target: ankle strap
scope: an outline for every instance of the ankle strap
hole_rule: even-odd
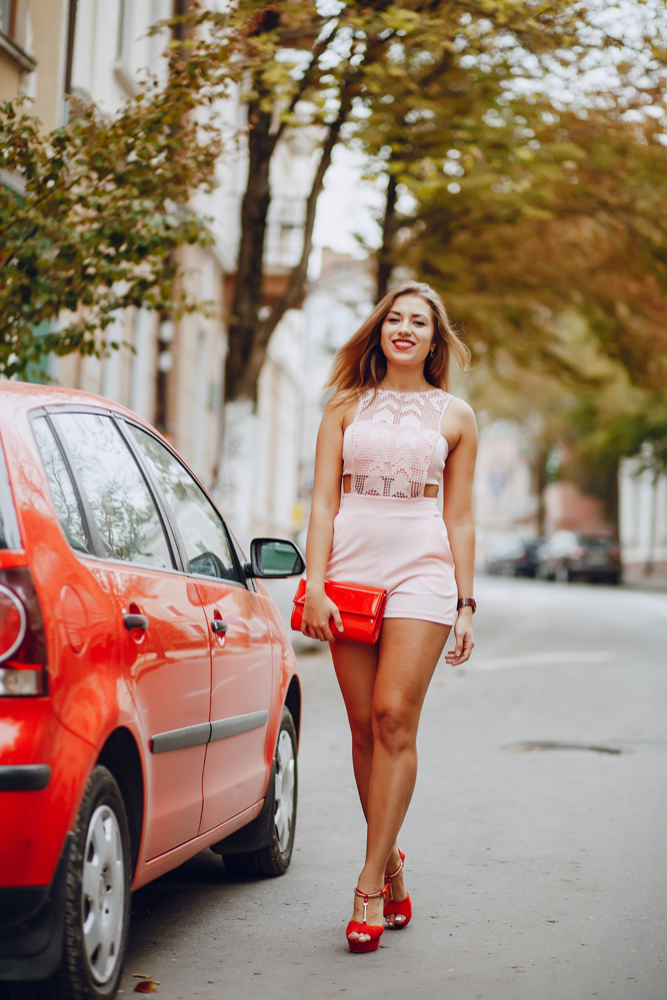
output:
[[[363,898],[366,902],[370,899],[379,897],[385,895],[385,890],[384,888],[376,892],[370,893],[361,891],[357,886],[354,891],[356,895]]]
[[[395,872],[390,875],[385,873],[385,882],[390,881],[394,878],[403,870],[404,866],[404,857],[401,853],[399,848],[399,855],[401,859],[399,866]]]

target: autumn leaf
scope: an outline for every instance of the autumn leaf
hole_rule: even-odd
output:
[[[134,988],[134,992],[147,993],[152,993],[157,991],[158,982],[148,979],[144,979],[136,984]]]

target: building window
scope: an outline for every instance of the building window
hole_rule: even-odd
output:
[[[11,37],[13,26],[12,21],[13,7],[14,5],[13,0],[0,0],[0,30],[6,35]]]

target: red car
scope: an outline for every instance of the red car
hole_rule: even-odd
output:
[[[4,381],[0,389],[0,991],[12,997],[110,998],[120,978],[130,914],[130,893],[209,846],[234,870],[275,877],[287,870],[293,849],[297,795],[296,755],[301,705],[300,683],[292,647],[275,605],[257,578],[300,575],[305,567],[298,549],[289,540],[255,539],[248,563],[208,494],[170,446],[149,426],[123,408],[84,393]]]

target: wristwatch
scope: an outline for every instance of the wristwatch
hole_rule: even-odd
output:
[[[464,607],[469,606],[472,608],[472,613],[474,614],[476,610],[476,600],[473,598],[459,598],[457,606],[457,611]]]

